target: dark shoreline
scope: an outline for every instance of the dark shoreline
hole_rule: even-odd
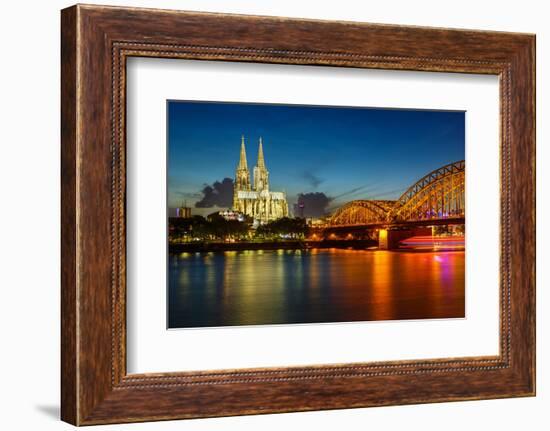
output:
[[[305,250],[315,248],[320,248],[365,249],[378,246],[378,242],[374,240],[325,240],[323,241],[291,241],[269,242],[242,242],[228,243],[222,242],[210,243],[204,242],[198,243],[194,242],[186,243],[169,244],[168,253],[195,252],[239,251],[250,250]]]

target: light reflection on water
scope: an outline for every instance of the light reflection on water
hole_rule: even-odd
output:
[[[332,249],[313,250],[231,251],[216,253],[183,253],[169,256],[169,328],[273,324],[335,322],[464,317],[464,251],[430,252],[398,251],[375,251]]]

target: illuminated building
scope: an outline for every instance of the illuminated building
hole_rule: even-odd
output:
[[[189,218],[192,216],[191,213],[191,208],[186,206],[184,203],[181,207],[176,208],[176,217],[181,218]]]
[[[241,222],[245,221],[245,216],[244,214],[237,211],[229,210],[222,210],[209,215],[207,218],[210,222],[213,217],[212,216],[216,215],[221,217],[227,221],[237,221]]]
[[[288,207],[286,199],[286,194],[283,192],[274,192],[269,190],[269,173],[266,167],[263,152],[262,139],[260,137],[257,163],[253,170],[253,184],[250,183],[250,175],[247,164],[244,136],[243,135],[241,144],[240,159],[236,170],[234,187],[233,210],[240,212],[249,216],[261,223],[265,223],[279,218],[288,216]]]

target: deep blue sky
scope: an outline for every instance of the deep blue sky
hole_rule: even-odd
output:
[[[257,159],[258,139],[262,136],[266,165],[270,173],[270,188],[274,191],[286,191],[290,209],[299,193],[322,192],[332,198],[329,210],[353,199],[397,199],[406,188],[433,169],[465,157],[465,112],[288,105],[169,101],[167,105],[168,115],[168,205],[172,208],[180,205],[184,199],[192,207],[201,199],[204,186],[228,177],[233,179],[239,156],[241,135],[245,135],[248,164],[251,173]],[[217,208],[194,209],[193,214],[206,214],[212,212]]]

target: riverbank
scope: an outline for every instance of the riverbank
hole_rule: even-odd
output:
[[[249,250],[299,250],[317,248],[365,249],[378,246],[378,242],[374,240],[334,240],[312,241],[308,240],[306,241],[284,241],[262,242],[199,242],[177,243],[169,243],[169,253],[194,252],[238,251]]]

